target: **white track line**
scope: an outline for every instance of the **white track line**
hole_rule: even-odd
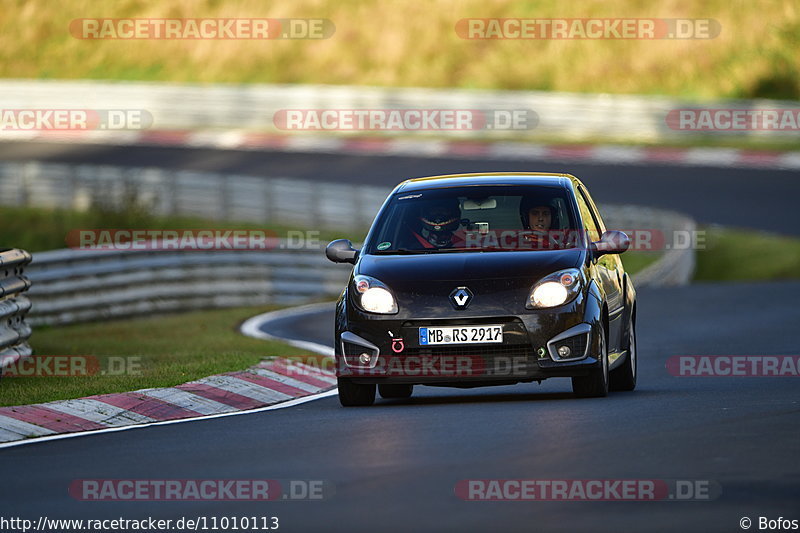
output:
[[[266,333],[261,329],[263,325],[271,321],[285,318],[297,315],[308,314],[312,312],[319,311],[331,306],[331,302],[321,304],[312,304],[286,309],[264,313],[253,317],[247,320],[241,325],[240,330],[244,335],[260,339],[281,341],[296,347],[309,350],[320,355],[333,356],[334,352],[333,348],[328,346],[307,341],[303,341],[278,337]]]

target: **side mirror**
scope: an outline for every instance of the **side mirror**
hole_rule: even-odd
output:
[[[599,241],[591,243],[591,247],[594,257],[596,258],[606,254],[620,254],[628,250],[630,243],[630,238],[622,231],[611,230],[603,233]]]
[[[348,263],[355,264],[358,253],[358,250],[354,249],[350,240],[344,239],[339,239],[331,242],[327,245],[325,252],[327,258],[331,261],[337,263]]]

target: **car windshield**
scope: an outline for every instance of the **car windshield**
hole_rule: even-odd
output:
[[[365,246],[366,253],[379,255],[495,251],[535,251],[574,248],[583,244],[570,192],[562,187],[532,186],[470,186],[427,190],[394,194],[376,222]]]

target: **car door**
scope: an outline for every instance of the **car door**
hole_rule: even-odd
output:
[[[609,336],[608,343],[609,351],[618,351],[621,343],[621,323],[623,315],[624,303],[622,292],[622,265],[618,254],[607,254],[598,258],[594,266],[598,280],[601,284],[605,293],[609,316]],[[582,185],[578,185],[578,204],[582,219],[589,238],[593,242],[599,240],[606,228],[597,208],[586,190]]]

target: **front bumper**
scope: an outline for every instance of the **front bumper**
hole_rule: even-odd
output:
[[[536,381],[552,377],[569,377],[585,375],[598,364],[593,347],[597,337],[594,333],[595,323],[585,321],[583,307],[575,303],[557,311],[532,311],[523,315],[489,316],[405,320],[374,316],[351,309],[344,328],[336,330],[336,375],[361,383],[406,383],[463,387]],[[490,324],[503,325],[503,342],[495,344],[420,345],[418,328]],[[558,349],[563,346],[570,348],[568,356],[559,355]]]

